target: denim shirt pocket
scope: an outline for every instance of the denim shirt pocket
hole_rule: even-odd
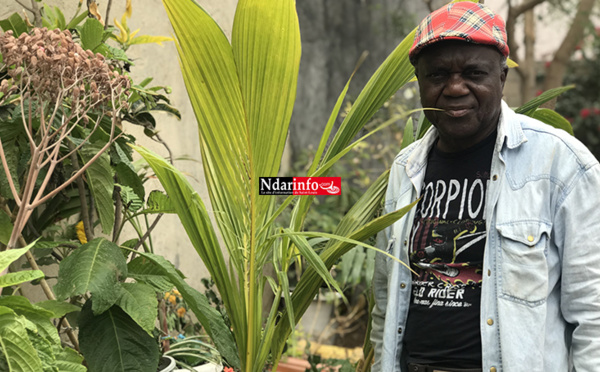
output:
[[[534,221],[528,220],[495,225],[500,237],[500,251],[501,257],[500,261],[501,275],[501,296],[512,301],[521,303],[531,306],[536,306],[545,302],[548,294],[548,267],[547,258],[549,238],[551,231],[551,225],[540,221]]]

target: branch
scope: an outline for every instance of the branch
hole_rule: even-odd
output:
[[[594,6],[595,0],[580,0],[577,8],[577,12],[563,41],[557,50],[551,63],[547,71],[544,83],[544,91],[561,85],[565,74],[567,65],[572,53],[577,45],[583,38],[584,29],[589,22],[591,13]]]
[[[100,149],[98,153],[93,156],[85,165],[70,178],[51,192],[45,196],[39,199],[37,197],[31,204],[33,209],[34,208],[45,202],[54,196],[61,191],[87,170],[91,164],[97,160],[110,146],[120,135],[114,138],[114,130],[116,123],[117,118],[115,113],[113,117],[113,123],[112,123],[110,136],[108,142]]]
[[[82,175],[76,179],[76,181],[80,202],[82,219],[84,227],[84,231],[88,242],[92,241],[94,239],[94,235],[89,215],[86,195],[85,190],[85,186]],[[76,172],[80,169],[79,161],[75,152],[71,152],[71,162],[73,167]],[[74,146],[71,141],[69,144],[69,148],[71,151]]]
[[[106,14],[105,18],[105,22],[104,29],[107,30],[109,22],[109,17],[112,4],[112,0],[108,0]]]
[[[21,2],[22,1],[16,0],[16,2],[20,5],[26,10],[30,12],[35,16],[35,12],[34,9],[31,8]]]
[[[530,0],[522,3],[516,6],[512,7],[514,15],[515,19],[516,18],[527,11],[532,9],[536,6],[546,1],[547,0]]]
[[[17,204],[17,206],[21,207],[22,202],[17,191],[8,166],[1,139],[0,140],[0,158],[3,167],[14,199]]]
[[[151,233],[157,225],[159,221],[163,215],[163,213],[159,213],[157,217],[153,222],[151,226],[148,228],[146,232],[133,248],[133,250],[137,250],[145,241],[150,235]]]

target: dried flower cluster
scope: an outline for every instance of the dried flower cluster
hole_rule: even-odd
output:
[[[2,81],[0,91],[6,94],[11,90],[17,89],[25,97],[31,97],[44,103],[48,102],[52,104],[64,100],[69,103],[74,110],[87,112],[91,108],[96,108],[115,103],[127,106],[122,98],[129,88],[130,84],[127,77],[112,71],[102,55],[83,48],[73,41],[70,31],[50,30],[43,28],[35,28],[29,34],[23,33],[17,39],[10,30],[0,36],[0,52],[3,57],[3,63],[7,68],[8,75],[13,79],[14,87],[6,80]]]

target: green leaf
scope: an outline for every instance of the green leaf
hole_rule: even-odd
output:
[[[13,225],[9,216],[2,210],[0,210],[0,243],[7,245],[10,239],[11,234],[13,229]],[[2,171],[1,168],[0,171]]]
[[[23,248],[13,249],[7,250],[0,252],[0,272],[5,270],[10,264],[17,260],[36,244],[34,242]]]
[[[354,103],[349,113],[345,118],[330,145],[325,156],[325,162],[332,158],[338,153],[343,150],[383,104],[404,85],[414,77],[414,68],[410,62],[408,56],[408,52],[413,43],[415,31],[414,29],[396,48],[386,59],[372,76],[363,89]]]
[[[174,286],[173,284],[164,273],[162,269],[144,257],[138,257],[128,263],[128,276],[133,279],[151,286],[158,292],[165,292],[171,290]]]
[[[84,305],[79,318],[80,331],[79,336],[80,348],[88,365],[90,372],[146,372],[155,371],[158,365],[159,351],[156,341],[147,333],[126,313],[117,306],[113,306],[103,313],[95,315],[92,309],[93,305],[89,301]]]
[[[42,21],[43,27],[50,29],[54,29],[58,28],[58,29],[62,30],[66,29],[66,21],[63,13],[58,7],[54,6],[53,8],[49,6],[42,7],[43,12],[43,16]]]
[[[70,303],[62,301],[54,300],[48,300],[44,301],[35,303],[35,305],[48,311],[52,313],[52,318],[61,318],[67,314],[80,311],[80,307]]]
[[[40,307],[31,304],[27,298],[20,296],[5,296],[0,298],[0,305],[12,309],[17,315],[24,316],[29,321],[35,325],[36,329],[35,333],[52,344],[56,345],[60,345],[60,339],[57,330],[51,321],[53,316],[52,312],[46,310]]]
[[[122,283],[121,286],[122,287],[121,294],[116,304],[119,306],[150,335],[153,329],[158,313],[158,303],[155,290],[150,286],[140,283]]]
[[[27,322],[24,317],[18,315],[12,310],[6,307],[0,307],[0,368],[5,367],[1,370],[11,371],[28,372],[39,372],[43,370],[42,363],[27,334]]]
[[[28,270],[26,271],[21,271],[13,273],[8,273],[0,277],[0,288],[7,287],[39,279],[45,276],[43,272],[39,270]]]
[[[414,137],[414,131],[413,122],[412,118],[409,118],[406,124],[402,140],[401,149],[403,149],[409,145],[415,140]]]
[[[86,171],[87,181],[94,198],[96,210],[100,219],[103,233],[108,235],[112,231],[115,217],[113,196],[114,182],[113,178],[114,174],[110,162],[110,158],[107,153],[103,153],[92,165],[88,167]],[[86,164],[102,147],[101,143],[88,146],[84,146],[79,152],[82,159]]]
[[[77,26],[84,20],[89,17],[87,12],[82,12],[81,14],[77,15],[66,25],[65,29],[73,29]]]
[[[18,13],[14,13],[6,19],[0,21],[0,26],[5,32],[11,30],[13,31],[13,37],[19,37],[23,33],[27,32],[28,28],[26,24],[23,20]]]
[[[574,136],[573,128],[568,120],[561,115],[555,111],[550,109],[544,108],[539,108],[530,116],[556,128],[561,129]]]
[[[557,97],[561,94],[575,87],[573,84],[568,86],[560,87],[551,89],[544,92],[542,94],[526,103],[515,110],[516,113],[523,114],[531,116],[539,106]]]
[[[220,313],[213,307],[209,304],[208,300],[204,295],[187,284],[181,277],[171,263],[161,256],[142,252],[138,252],[139,255],[155,265],[156,269],[160,270],[163,275],[169,278],[169,281],[174,284],[181,294],[185,302],[196,316],[204,328],[215,344],[216,348],[225,360],[231,365],[238,369],[240,361],[237,352],[236,345],[230,330],[225,323]]]
[[[149,195],[147,203],[147,208],[143,211],[146,213],[176,213],[175,208],[169,196],[159,191],[153,190]]]
[[[103,25],[95,18],[88,18],[82,27],[80,27],[80,38],[82,47],[86,50],[90,50],[96,53],[95,49],[103,43],[104,29]]]
[[[120,195],[123,202],[124,207],[133,212],[134,212],[142,208],[143,204],[143,200],[137,195],[131,187],[123,185],[118,185],[120,189]]]
[[[120,184],[131,187],[140,200],[143,200],[145,196],[144,186],[140,177],[137,173],[133,165],[126,154],[118,143],[112,147],[117,151],[112,151],[111,154],[117,154],[111,158],[115,164],[115,168]]]
[[[343,292],[323,262],[312,248],[307,240],[305,236],[290,235],[290,238],[302,255],[328,286],[332,286],[341,294]],[[284,229],[282,234],[290,234],[294,232],[289,229]]]
[[[94,299],[94,312],[99,313],[107,309],[115,303],[120,295],[120,288],[119,277],[127,277],[127,265],[119,246],[103,238],[97,238],[75,250],[60,263],[58,282],[54,288],[57,298],[62,299],[91,292]]]
[[[83,358],[78,352],[74,350],[66,347],[63,351],[56,356],[56,367],[58,367],[60,372],[86,372],[87,368],[82,365]]]
[[[162,46],[163,41],[164,42],[172,41],[174,40],[170,37],[161,36],[139,35],[141,36],[137,36],[130,40],[128,44],[131,45],[140,44],[155,43]]]

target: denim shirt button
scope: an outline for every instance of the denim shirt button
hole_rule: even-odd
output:
[[[493,319],[489,318],[487,321],[487,324],[490,326],[492,326],[494,323]]]
[[[402,334],[402,327],[399,327],[398,330],[398,334]]]
[[[491,270],[488,269],[487,273],[488,277],[491,276]]]
[[[405,283],[401,283],[400,286],[402,289],[406,288],[406,284]]]
[[[495,372],[498,370],[494,367],[491,367],[490,370],[490,372]]]
[[[493,181],[497,181],[498,179],[498,175],[493,175],[492,179]]]

